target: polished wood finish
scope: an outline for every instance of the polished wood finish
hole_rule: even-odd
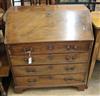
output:
[[[69,42],[65,43],[67,42],[52,42],[38,43],[34,43],[34,47],[33,44],[30,43],[26,44],[18,44],[16,47],[16,44],[14,44],[11,46],[9,46],[9,54],[11,54],[13,56],[21,55],[25,55],[27,51],[29,51],[30,49],[32,55],[33,54],[40,54],[55,53],[62,53],[73,52],[77,51],[78,52],[87,52],[90,46],[90,44],[87,40],[87,42],[84,41],[84,42],[75,41],[71,42],[73,41]]]
[[[69,86],[73,85],[71,86],[75,85],[74,86],[78,84],[84,84],[84,80],[85,80],[84,74],[80,74],[82,73],[78,74],[73,74],[59,75],[53,75],[41,76],[27,77],[17,77],[15,78],[16,84],[15,82],[16,86],[20,86],[23,87],[21,86],[28,87],[44,87],[42,86],[46,87],[50,87],[55,86],[53,87],[62,86],[67,86],[71,85]]]
[[[92,61],[91,66],[89,78],[91,78],[93,71],[95,66],[96,60],[100,60],[100,12],[99,11],[95,11],[91,13],[92,20],[94,29],[95,40],[93,53],[92,57]]]
[[[90,25],[91,20],[90,20],[89,16],[87,16],[89,13],[87,8],[83,6],[79,6],[75,5],[71,7],[71,5],[67,6],[63,6],[59,5],[51,7],[53,6],[49,5],[51,6],[47,6],[43,5],[45,6],[39,6],[25,7],[27,6],[21,7],[14,7],[10,8],[7,18],[7,22],[6,23],[7,25],[5,39],[5,43],[10,44],[28,43],[39,42],[46,42],[69,41],[76,41],[80,40],[82,41],[89,40],[93,40],[93,34],[90,34],[92,33],[88,31],[92,31],[91,24]],[[86,16],[79,16],[82,14],[82,10],[84,10]],[[79,10],[79,12],[80,13],[76,14],[77,12],[74,10]],[[73,12],[69,11],[66,10],[73,10]],[[79,20],[76,19],[79,18]],[[60,37],[60,41],[59,39]],[[84,22],[85,21],[87,22]]]
[[[72,53],[60,54],[49,54],[51,53],[47,54],[39,55],[35,55],[31,56],[32,58],[32,64],[30,65],[39,65],[48,64],[52,64],[67,63],[77,63],[84,62],[82,63],[88,62],[89,57],[89,53],[84,53],[86,52],[82,53],[78,53],[80,54],[76,53]],[[28,60],[29,56],[25,55],[26,56],[17,56],[19,57],[15,56],[12,56],[11,58],[11,62],[13,62],[13,65],[28,65]]]
[[[94,39],[92,31],[92,25],[91,23],[89,10],[84,6],[77,5],[60,5],[48,6],[42,5],[42,6],[20,7],[14,7],[9,9],[7,15],[5,41],[6,46],[9,58],[11,63],[12,69],[12,73],[13,75],[15,92],[21,92],[26,89],[29,88],[36,88],[51,87],[72,86],[76,87],[81,90],[85,89],[87,85],[88,75],[89,70],[91,53],[92,49],[93,41]]]
[[[17,67],[19,66],[14,66],[12,70],[13,70],[15,76],[24,76],[39,75],[47,75],[50,74],[48,75],[58,74],[63,73],[61,74],[72,73],[79,73],[86,72],[87,68],[87,67],[85,66],[89,64],[62,64],[54,65],[48,64],[50,65],[36,66],[23,66]]]

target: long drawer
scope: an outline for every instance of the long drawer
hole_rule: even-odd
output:
[[[89,54],[87,53],[69,53],[65,54],[52,54],[38,55],[33,55],[31,59],[31,65],[35,65],[36,63],[36,65],[41,64],[54,64],[69,63],[74,63],[87,62],[88,60],[88,58]],[[29,62],[29,57],[27,56],[11,56],[11,59],[12,65],[30,65]]]
[[[76,41],[78,42],[74,42],[70,41],[72,42],[58,42],[44,43],[34,43],[30,44],[32,43],[28,44],[13,44],[8,46],[9,52],[9,54],[14,55],[24,55],[29,51],[31,51],[31,54],[40,54],[44,53],[42,54],[47,53],[59,53],[74,52],[84,52],[89,51],[89,48],[91,43],[89,42],[80,42]]]
[[[73,74],[59,75],[51,75],[45,76],[47,75],[43,76],[38,76],[24,77],[17,77],[13,78],[15,79],[15,85],[18,86],[22,86],[26,87],[27,86],[31,87],[31,86],[35,88],[36,87],[40,87],[38,88],[43,87],[48,87],[61,86],[65,86],[72,85],[73,86],[74,85],[81,84],[85,82],[85,76],[84,78],[85,74],[83,73],[80,74],[76,73],[78,74]]]
[[[62,64],[58,65],[49,65],[35,66],[20,66],[12,67],[13,72],[15,76],[25,76],[40,75],[50,75],[59,74],[74,73],[78,73],[87,72],[88,66],[88,64]]]

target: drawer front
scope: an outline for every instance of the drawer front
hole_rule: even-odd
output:
[[[88,64],[62,64],[60,65],[49,65],[35,66],[19,66],[13,67],[13,72],[15,76],[24,76],[39,75],[48,75],[49,74],[50,75],[55,74],[59,74],[74,73],[78,73],[87,72],[88,68]]]
[[[54,86],[52,87],[57,86],[64,86],[77,84],[75,85],[80,84],[81,84],[85,82],[85,79],[84,74],[80,73],[82,74],[73,74],[59,75],[51,75],[45,76],[47,75],[43,76],[39,76],[25,77],[15,77],[15,85],[18,86],[25,86],[23,87],[28,86],[29,86],[32,87],[30,86],[35,87],[50,87]]]
[[[60,43],[40,43],[26,44],[18,44],[9,46],[8,50],[9,48],[9,53],[12,55],[23,55],[28,54],[26,53],[30,51],[32,55],[33,54],[40,54],[44,53],[42,54],[47,53],[60,53],[73,52],[71,51],[75,52],[73,51],[78,52],[84,52],[85,50],[85,52],[89,50],[90,42],[64,42]]]
[[[12,65],[33,65],[37,64],[35,65],[40,64],[54,64],[69,63],[77,63],[84,62],[88,62],[88,55],[90,54],[86,53],[70,53],[66,54],[55,54],[41,55],[35,55],[31,57],[31,62],[30,64],[30,59],[29,61],[30,57],[26,56],[11,56],[11,59]]]

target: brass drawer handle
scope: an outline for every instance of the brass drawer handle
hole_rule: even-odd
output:
[[[29,83],[36,83],[38,81],[36,79],[32,79],[31,81],[30,79],[26,81]]]
[[[75,79],[72,78],[64,78],[64,81],[73,80]]]
[[[65,70],[68,71],[72,71],[76,68],[74,67],[67,68],[66,66]]]
[[[64,81],[72,81],[72,80],[80,82],[84,82],[84,80],[81,80],[73,78],[72,77],[68,78],[67,79],[65,76]]]
[[[36,72],[36,69],[26,69],[26,72],[33,73],[31,72]]]
[[[67,45],[65,46],[66,50],[77,50],[78,48],[78,46],[76,45]]]
[[[65,59],[69,61],[75,60],[76,58],[76,56],[66,56]]]
[[[71,46],[69,45],[67,45],[65,46],[66,50],[70,50],[71,48]]]
[[[54,48],[55,47],[51,44],[50,43],[47,47],[48,50],[53,50]]]
[[[72,46],[73,50],[77,50],[78,48],[78,46],[74,45],[73,44],[73,48]]]

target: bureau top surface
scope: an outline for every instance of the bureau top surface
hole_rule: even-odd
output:
[[[92,21],[94,25],[97,29],[100,29],[100,11],[93,11],[92,13],[91,11]]]
[[[44,6],[46,5],[42,6],[20,7],[13,7],[8,10],[7,14],[6,23],[5,40],[5,44],[23,43],[38,42],[46,42],[63,41],[70,41],[89,40],[93,40],[93,36],[91,24],[90,13],[88,9],[85,6],[81,5],[52,5]]]

